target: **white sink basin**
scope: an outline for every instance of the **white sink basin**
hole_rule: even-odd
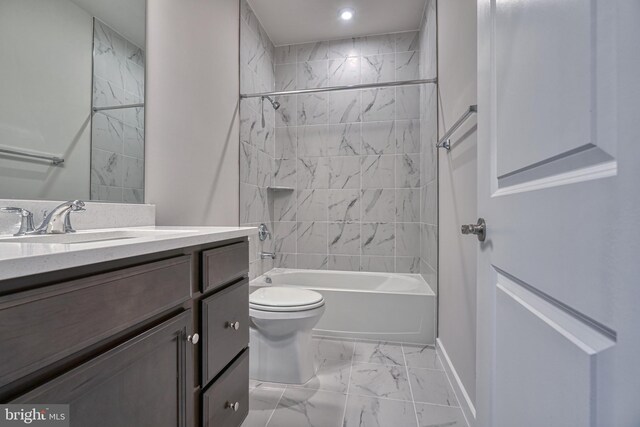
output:
[[[105,241],[118,240],[164,236],[175,234],[193,233],[195,231],[189,230],[170,229],[168,230],[111,230],[79,231],[74,233],[62,234],[29,235],[25,236],[16,236],[0,238],[0,243],[30,243],[53,244],[73,244],[99,242]]]

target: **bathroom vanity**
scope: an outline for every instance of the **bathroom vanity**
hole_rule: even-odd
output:
[[[255,229],[230,227],[135,227],[68,234],[0,239],[0,403],[70,404],[71,426],[113,427],[240,426],[248,411],[249,338],[248,329],[248,237]]]

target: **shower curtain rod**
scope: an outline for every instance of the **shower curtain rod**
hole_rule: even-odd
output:
[[[316,88],[285,91],[269,92],[250,94],[240,94],[240,98],[254,98],[272,96],[282,96],[298,94],[306,94],[323,92],[336,91],[379,88],[401,86],[437,83],[437,78],[433,78],[431,79],[423,79],[400,81],[395,82],[373,83],[361,84]]]

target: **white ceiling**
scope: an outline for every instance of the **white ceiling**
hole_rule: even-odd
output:
[[[425,0],[248,0],[257,17],[273,42],[276,46],[378,34],[415,30],[420,26]],[[347,7],[355,9],[355,17],[350,21],[346,22],[338,19],[338,10]]]
[[[99,19],[131,42],[144,49],[145,45],[146,7],[146,0],[71,0],[76,4],[93,16]]]

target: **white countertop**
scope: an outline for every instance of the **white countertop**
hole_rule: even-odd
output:
[[[163,233],[140,237],[79,243],[52,243],[0,242],[0,281],[8,279],[98,263],[203,244],[213,243],[225,240],[249,236],[258,233],[255,227],[168,227],[146,226],[144,227],[131,227],[112,229],[86,230],[77,233],[141,230],[155,231]]]

